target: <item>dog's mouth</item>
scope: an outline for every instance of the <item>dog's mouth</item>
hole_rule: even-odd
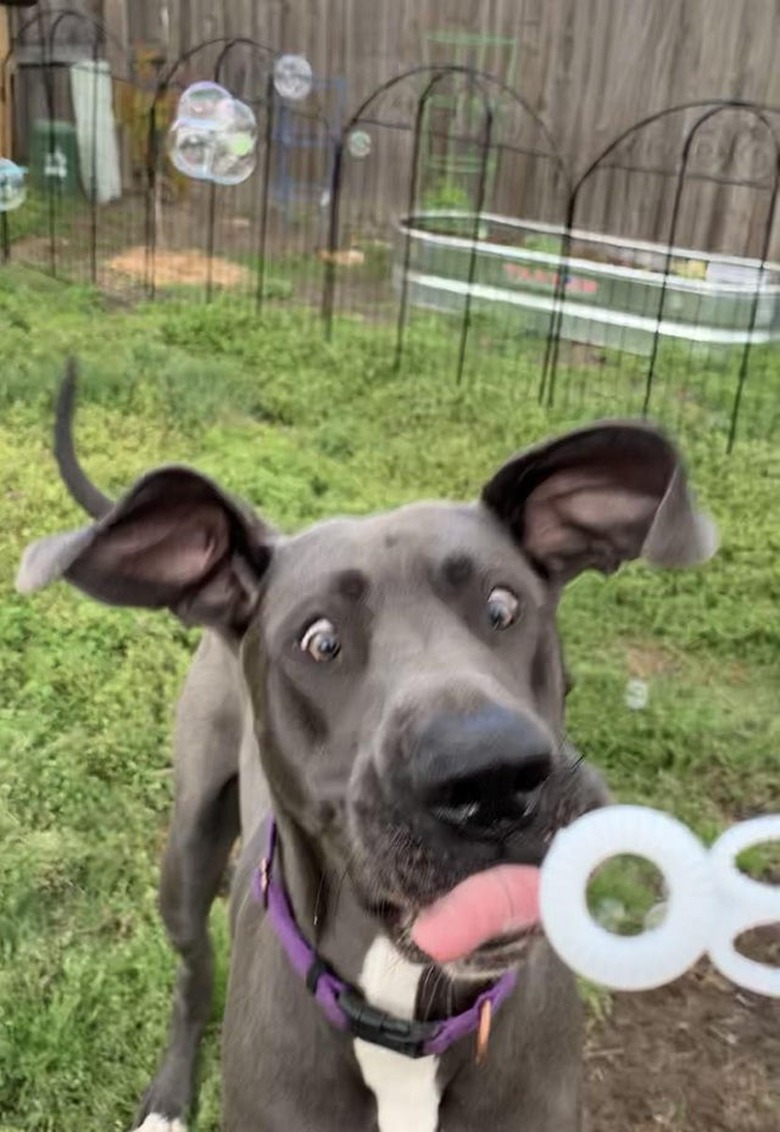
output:
[[[520,961],[532,939],[541,934],[538,898],[539,870],[531,866],[502,864],[471,875],[425,908],[387,902],[372,906],[371,912],[382,920],[401,951],[413,962],[433,962],[458,977],[480,979],[500,974]]]
[[[454,980],[483,982],[487,979],[498,978],[508,970],[519,965],[526,957],[530,945],[542,936],[541,926],[537,924],[531,928],[485,942],[473,952],[459,959],[443,964],[445,970]]]

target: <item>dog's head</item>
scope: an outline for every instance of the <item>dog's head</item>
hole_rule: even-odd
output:
[[[467,878],[505,863],[539,864],[556,829],[607,799],[599,777],[568,754],[562,733],[566,677],[554,618],[562,586],[585,569],[609,572],[640,556],[661,566],[687,566],[703,560],[714,551],[714,529],[694,507],[678,454],[661,432],[643,425],[614,422],[576,431],[508,461],[469,505],[419,504],[374,517],[326,521],[294,537],[279,537],[257,516],[193,470],[169,466],[146,475],[105,516],[90,526],[35,543],[25,554],[16,584],[27,592],[62,577],[98,600],[119,605],[169,609],[184,620],[218,630],[238,647],[255,712],[264,767],[277,807],[324,847],[334,871],[348,869],[364,903],[410,955],[420,958],[407,934],[412,917]],[[523,941],[513,938],[487,944],[461,960],[458,971],[480,973],[507,965],[516,958]]]

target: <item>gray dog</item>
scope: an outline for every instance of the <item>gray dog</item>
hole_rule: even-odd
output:
[[[587,568],[609,573],[638,556],[669,568],[703,562],[715,549],[714,527],[695,509],[677,451],[656,428],[612,421],[576,431],[508,460],[470,504],[424,503],[361,519],[335,519],[286,538],[204,476],[180,465],[153,470],[114,503],[91,484],[77,462],[71,436],[73,373],[63,384],[57,415],[56,451],[64,481],[95,522],[36,542],[25,552],[16,585],[27,593],[61,578],[105,603],[166,610],[206,629],[183,691],[176,722],[174,812],[161,880],[161,912],[180,961],[167,1050],[143,1102],[138,1124],[146,1131],[180,1129],[193,1100],[196,1054],[212,1001],[212,961],[206,918],[239,833],[243,848],[232,886],[232,962],[223,1031],[224,1132],[577,1132],[581,1127],[581,1020],[575,981],[545,944],[534,908],[534,879],[555,830],[608,799],[600,779],[564,740],[565,672],[555,619],[562,587]]]

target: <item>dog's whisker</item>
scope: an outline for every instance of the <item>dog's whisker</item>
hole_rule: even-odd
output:
[[[418,992],[418,1000],[420,1013],[423,1018],[427,1017],[428,1011],[432,1004],[434,999],[435,989],[435,969],[430,967],[426,967],[421,977]]]
[[[313,928],[318,929],[320,922],[320,914],[323,902],[326,901],[327,879],[326,873],[323,871],[320,876],[320,879],[315,898],[312,920]]]
[[[357,859],[358,853],[357,849],[353,846],[348,855],[346,861],[338,876],[335,891],[332,911],[334,915],[337,913],[339,904],[343,893],[344,886]]]
[[[428,967],[425,973],[430,976],[429,980],[428,999],[427,1003],[423,1003],[423,1017],[427,1017],[435,1003],[436,997],[440,987],[447,989],[447,1000],[445,1008],[445,1013],[452,1013],[449,998],[452,989],[450,981],[442,969],[437,967]]]
[[[442,972],[442,984],[445,989],[445,1015],[452,1015],[455,1011],[455,979],[445,972]]]

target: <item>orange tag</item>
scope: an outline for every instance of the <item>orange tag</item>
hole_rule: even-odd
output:
[[[492,1021],[492,1003],[487,999],[482,1005],[480,1009],[479,1022],[477,1033],[476,1046],[476,1055],[475,1060],[478,1065],[483,1063],[486,1059],[487,1055]]]

